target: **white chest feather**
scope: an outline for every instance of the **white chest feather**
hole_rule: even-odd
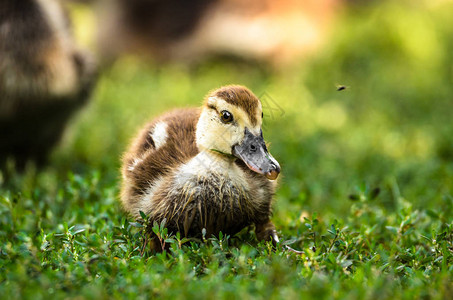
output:
[[[195,178],[200,178],[207,177],[213,174],[220,176],[233,185],[244,190],[248,190],[248,186],[247,181],[242,170],[235,164],[233,160],[209,151],[202,151],[188,162],[180,167],[175,175],[175,185],[184,185],[188,180],[192,180]]]

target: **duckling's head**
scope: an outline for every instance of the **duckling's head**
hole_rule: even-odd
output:
[[[213,91],[207,95],[197,126],[196,135],[196,140],[198,148],[202,151],[213,151],[230,157],[234,157],[241,160],[252,170],[267,177],[267,179],[275,180],[280,172],[280,167],[278,163],[268,151],[264,141],[261,127],[263,115],[261,102],[252,92],[245,87],[236,85],[225,86]]]

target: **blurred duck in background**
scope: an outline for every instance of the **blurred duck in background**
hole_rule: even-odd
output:
[[[50,151],[60,139],[66,123],[73,113],[87,101],[96,76],[96,66],[90,55],[77,48],[71,35],[71,25],[67,14],[58,2],[54,0],[1,0],[0,5],[0,165],[4,165],[8,157],[13,157],[20,169],[31,159],[39,165],[44,163]]]
[[[247,1],[231,0],[114,0],[110,1],[98,2],[99,22],[99,50],[103,59],[112,60],[124,53],[135,54],[160,62],[171,60],[186,62],[198,61],[209,56],[216,55],[229,56],[268,62],[274,66],[285,65],[299,57],[315,50],[321,43],[332,20],[340,0],[283,0],[279,1],[263,0],[253,0]]]

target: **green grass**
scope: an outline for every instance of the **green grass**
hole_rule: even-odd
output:
[[[92,101],[73,121],[61,145],[53,155],[49,167],[38,171],[30,166],[24,174],[17,174],[12,165],[0,175],[0,294],[3,298],[148,298],[154,296],[181,298],[246,298],[429,299],[448,299],[453,293],[453,125],[451,119],[453,111],[453,8],[451,4],[427,5],[409,2],[397,5],[389,2],[348,10],[339,20],[336,31],[322,50],[313,57],[280,71],[269,71],[261,67],[213,60],[191,68],[179,65],[147,66],[133,58],[125,58],[103,72]],[[144,228],[122,212],[118,201],[120,157],[132,137],[143,122],[171,108],[198,105],[209,90],[230,83],[244,84],[267,101],[264,133],[273,155],[282,164],[282,173],[274,207],[273,218],[283,242],[275,251],[267,244],[257,242],[252,230],[246,229],[235,237],[207,238],[199,242],[180,241],[174,236],[165,237],[172,248],[162,254],[152,254],[144,245]],[[301,255],[285,250],[286,243],[306,253]],[[348,89],[337,93],[335,84],[348,85]]]

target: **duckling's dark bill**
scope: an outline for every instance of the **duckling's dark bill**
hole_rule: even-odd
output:
[[[253,171],[264,175],[271,180],[275,180],[278,176],[280,172],[280,168],[279,164],[272,156],[268,151],[262,136],[254,136],[246,127],[245,131],[245,135],[244,139],[241,144],[234,145],[232,151],[233,155],[240,159]]]

